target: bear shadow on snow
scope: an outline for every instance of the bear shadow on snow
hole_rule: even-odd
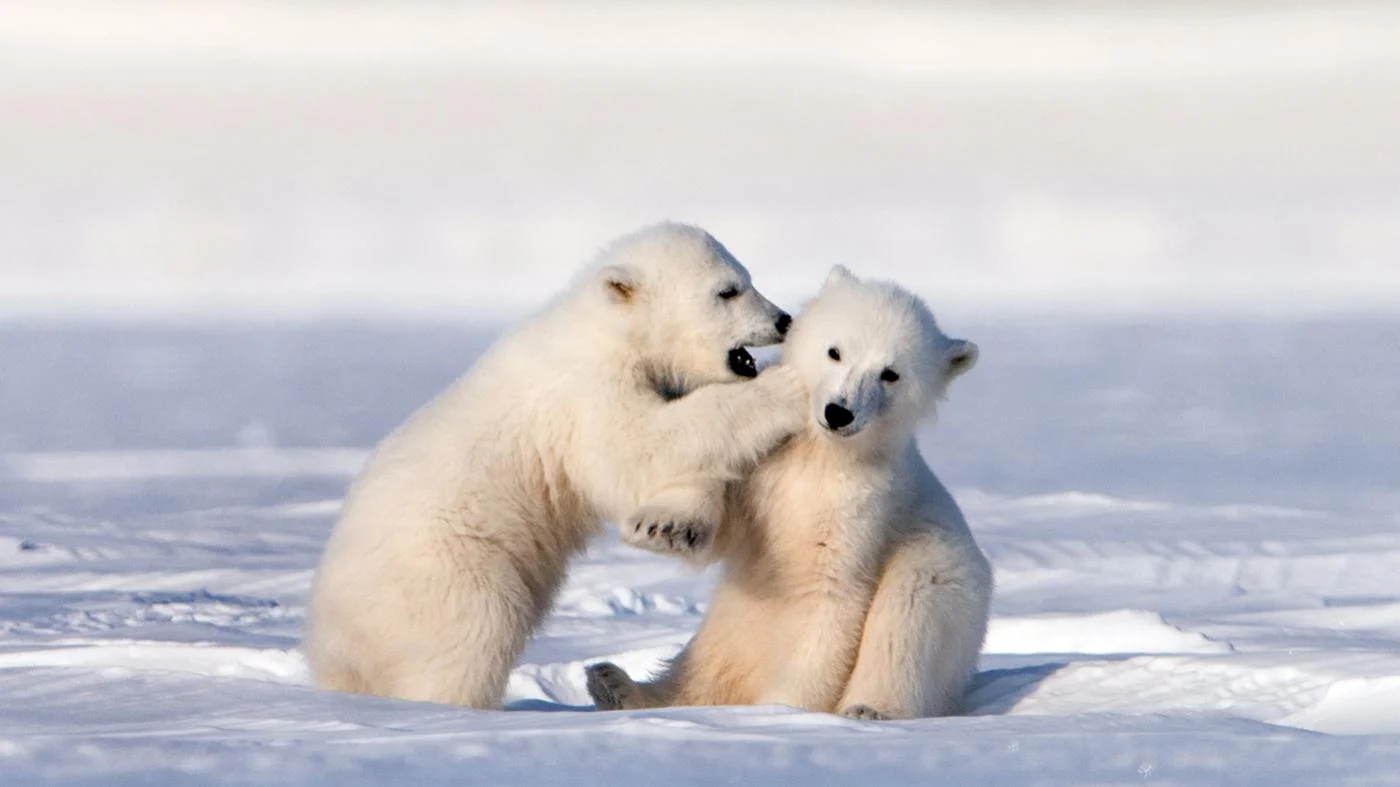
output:
[[[1012,711],[1020,701],[1035,693],[1040,684],[1066,666],[1068,662],[1051,662],[1016,667],[988,669],[977,672],[973,676],[964,699],[965,705],[962,715],[972,716],[993,715],[1004,715]]]
[[[1052,662],[1015,667],[987,669],[974,674],[966,695],[963,716],[1003,715],[1013,710],[1018,703],[1035,692],[1041,683],[1068,665],[1069,662]],[[542,699],[523,699],[504,704],[503,710],[517,712],[597,712],[593,705],[574,705]],[[655,709],[645,712],[655,713]]]
[[[508,711],[543,712],[592,712],[596,709],[591,705],[571,705],[543,699],[523,699],[503,704],[503,710]]]

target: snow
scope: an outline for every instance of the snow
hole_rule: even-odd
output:
[[[1400,102],[1400,7],[1384,1],[1159,4],[1151,10],[1116,3],[696,3],[310,2],[0,1],[0,784],[737,783],[1162,784],[1400,784]],[[896,279],[927,296],[950,332],[978,341],[983,356],[920,442],[960,502],[998,573],[994,618],[966,717],[874,724],[774,707],[592,713],[581,669],[602,658],[643,673],[680,648],[703,615],[712,578],[604,538],[576,563],[553,613],[511,677],[506,712],[481,712],[314,691],[298,649],[310,576],[347,485],[375,441],[468,366],[502,327],[545,300],[592,250],[619,233],[665,216],[702,223],[748,263],[764,293],[795,309],[833,263]]]
[[[1148,328],[1101,321],[1057,326],[967,323],[961,333],[983,341],[983,359],[920,439],[957,496],[997,569],[995,614],[967,717],[871,724],[775,707],[593,713],[583,686],[583,665],[605,658],[642,673],[676,651],[701,620],[712,578],[605,538],[578,561],[553,613],[511,677],[506,712],[482,712],[314,691],[298,649],[309,579],[342,492],[371,442],[458,372],[491,337],[469,328],[349,325],[158,327],[11,327],[0,330],[0,379],[27,381],[3,390],[0,436],[0,753],[9,783],[416,783],[470,778],[495,783],[781,783],[865,778],[880,783],[1358,783],[1392,783],[1400,754],[1400,551],[1393,395],[1400,370],[1396,320],[1340,318],[1309,322],[1166,323]],[[165,358],[158,389],[121,359]],[[1044,355],[1062,342],[1073,350],[1059,367]],[[1163,426],[1200,421],[1214,426],[1197,434]],[[1233,342],[1200,342],[1204,331],[1235,336]],[[1295,374],[1299,355],[1317,374]],[[92,402],[109,403],[90,425]],[[69,390],[78,368],[83,392]]]

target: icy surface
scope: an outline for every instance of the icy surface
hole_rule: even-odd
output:
[[[594,714],[583,688],[582,665],[605,657],[644,672],[683,643],[704,612],[709,578],[605,538],[578,562],[554,612],[512,676],[506,712],[479,712],[314,691],[297,649],[310,573],[363,448],[468,364],[490,335],[452,328],[11,328],[0,331],[1,380],[0,433],[0,756],[9,784],[274,782],[335,784],[475,780],[494,783],[790,783],[858,779],[884,783],[1393,783],[1400,760],[1400,524],[1396,512],[1400,322],[1339,320],[1305,323],[1017,326],[965,324],[959,332],[983,342],[983,365],[961,382],[923,446],[960,499],[998,573],[994,624],[965,718],[870,724],[773,707]]]

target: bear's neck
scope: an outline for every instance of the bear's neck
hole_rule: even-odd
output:
[[[678,399],[693,391],[696,386],[673,370],[660,364],[650,363],[645,359],[639,358],[632,361],[626,375],[639,389],[653,392],[666,401]]]

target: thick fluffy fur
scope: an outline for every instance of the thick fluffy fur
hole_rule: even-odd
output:
[[[839,267],[832,273],[818,298],[798,318],[784,350],[783,364],[797,370],[811,390],[808,428],[765,460],[747,480],[730,485],[725,516],[710,554],[724,562],[724,572],[701,628],[683,652],[652,682],[639,684],[606,662],[589,668],[589,689],[601,709],[707,704],[780,704],[871,719],[944,715],[957,712],[984,640],[992,588],[991,569],[969,532],[959,508],[920,455],[913,438],[916,422],[932,412],[950,380],[976,363],[976,345],[945,337],[923,302],[891,284],[861,282]]]
[[[353,485],[314,579],[305,649],[316,683],[323,688],[487,708],[499,706],[510,669],[553,600],[570,560],[601,527],[601,523],[673,498],[672,489],[712,487],[738,475],[802,425],[797,403],[807,396],[792,370],[769,370],[751,382],[740,382],[729,360],[731,348],[778,342],[790,319],[753,289],[747,272],[714,238],[694,227],[666,224],[618,240],[555,304],[496,343],[469,372],[384,439]]]

